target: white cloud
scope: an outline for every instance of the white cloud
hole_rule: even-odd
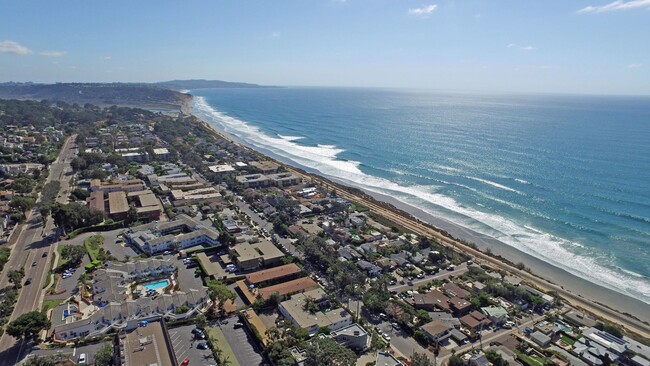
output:
[[[281,36],[281,33],[279,32],[272,32],[270,35],[271,38],[277,38]]]
[[[61,57],[65,55],[66,53],[66,51],[42,51],[44,52],[40,52],[40,55],[48,57]]]
[[[110,60],[113,58],[110,56],[106,56],[101,59],[105,60]]]
[[[508,48],[515,48],[520,50],[529,51],[530,51],[537,49],[533,46],[532,45],[522,46],[512,43],[511,43],[506,46]]]
[[[643,65],[640,63],[634,63],[627,65],[628,70],[629,69],[634,69],[639,68]]]
[[[25,55],[33,53],[32,50],[28,49],[28,48],[23,46],[16,42],[8,40],[5,40],[0,42],[0,53],[10,53],[20,55]]]
[[[431,5],[427,5],[417,8],[412,8],[408,9],[408,13],[414,15],[421,16],[425,16],[425,17],[432,13],[437,9],[438,5],[434,4],[429,4]]]
[[[600,6],[588,6],[579,10],[578,9],[578,13],[598,13],[614,11],[634,9],[637,8],[650,8],[650,0],[633,0],[627,1],[621,0],[617,0],[608,4]]]

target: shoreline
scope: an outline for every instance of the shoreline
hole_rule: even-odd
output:
[[[644,322],[650,322],[650,305],[637,299],[589,281],[513,247],[493,238],[456,224],[445,219],[433,216],[416,207],[404,203],[392,197],[372,192],[366,192],[379,201],[383,201],[407,212],[416,218],[435,227],[446,231],[454,238],[474,243],[479,250],[485,253],[488,248],[494,255],[502,257],[514,263],[524,263],[531,273],[537,276],[541,279],[563,287],[567,290],[582,296],[587,299],[598,302],[621,312],[631,314]]]
[[[530,270],[529,276],[518,276],[541,287],[550,288],[557,287],[560,292],[568,292],[574,299],[578,299],[587,304],[594,303],[608,311],[609,317],[602,312],[598,313],[587,306],[575,305],[575,301],[568,300],[577,307],[601,317],[611,319],[611,313],[618,313],[618,317],[634,318],[638,324],[640,320],[647,325],[650,321],[650,305],[632,297],[604,287],[572,274],[561,268],[553,265],[488,236],[478,233],[442,218],[433,216],[416,207],[402,202],[392,197],[354,187],[377,203],[383,203],[394,208],[384,207],[388,210],[395,212],[405,220],[420,221],[439,235],[441,230],[447,231],[452,236],[444,238],[445,244],[455,247],[455,250],[475,251],[458,241],[465,240],[474,243],[482,257],[488,257],[484,250],[489,249],[492,253],[514,263],[523,262]],[[248,149],[265,158],[276,161],[302,176],[318,180],[323,180],[331,185],[335,185],[341,188],[351,188],[349,184],[340,183],[335,177],[329,177],[318,172],[305,169],[292,162],[286,162],[256,149],[241,142],[194,113],[189,113],[208,129],[216,134]],[[497,267],[516,274],[517,270],[501,259],[492,256],[490,262]],[[648,336],[648,332],[642,331],[640,333]],[[621,323],[614,318],[613,322]],[[404,213],[410,217],[403,217]]]

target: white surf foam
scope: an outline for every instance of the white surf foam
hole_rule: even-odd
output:
[[[650,281],[638,274],[634,276],[600,264],[599,261],[604,259],[577,255],[566,249],[577,244],[517,223],[509,219],[493,214],[466,207],[449,197],[436,193],[431,186],[402,186],[388,180],[366,174],[359,169],[360,162],[339,160],[336,156],[345,150],[332,145],[304,146],[296,143],[296,136],[288,137],[272,137],[263,133],[259,128],[215,110],[201,97],[196,97],[195,105],[206,118],[216,124],[218,128],[252,146],[269,151],[284,159],[318,171],[327,176],[335,178],[345,183],[382,194],[386,194],[435,216],[442,215],[434,207],[441,207],[457,214],[450,220],[475,231],[492,237],[526,253],[530,254],[587,280],[650,303]],[[503,189],[517,191],[494,182],[483,182]],[[472,179],[485,181],[474,177]]]
[[[523,193],[517,190],[507,186],[488,180],[476,177],[468,176],[466,178],[471,179],[500,189],[516,193],[521,195],[525,195]]]

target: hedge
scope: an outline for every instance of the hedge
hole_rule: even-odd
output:
[[[103,224],[92,226],[80,228],[75,230],[68,234],[67,239],[71,239],[75,237],[80,234],[89,232],[98,231],[109,231],[117,229],[124,227],[124,221],[120,221],[109,224]]]

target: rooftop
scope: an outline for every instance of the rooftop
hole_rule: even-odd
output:
[[[433,336],[436,336],[449,331],[453,328],[447,324],[442,322],[438,320],[434,320],[434,321],[428,323],[421,327],[422,329],[423,330]]]
[[[122,191],[116,192],[110,192],[108,196],[109,202],[109,210],[110,214],[123,213],[128,211],[129,207],[126,197],[126,193]]]
[[[275,279],[281,278],[295,274],[300,273],[301,271],[300,267],[293,263],[284,265],[256,272],[246,275],[247,281],[252,284],[256,284],[267,281]]]
[[[168,341],[168,336],[160,321],[150,322],[144,327],[139,327],[128,333],[119,342],[125,347],[122,356],[124,361],[123,365],[128,366],[152,365],[163,366],[175,366],[174,357],[170,352],[172,350],[171,345]]]
[[[295,294],[288,300],[282,302],[281,305],[291,316],[294,322],[301,328],[309,328],[315,325],[319,327],[326,327],[339,322],[344,319],[351,317],[349,313],[342,308],[337,308],[326,312],[320,311],[312,313],[304,309],[304,300],[309,297],[317,299],[322,298],[324,292],[319,289],[307,292]]]
[[[318,285],[315,281],[308,277],[304,277],[272,286],[266,287],[259,290],[259,295],[264,299],[268,299],[273,293],[277,292],[281,295],[285,295],[313,289],[318,288]]]

